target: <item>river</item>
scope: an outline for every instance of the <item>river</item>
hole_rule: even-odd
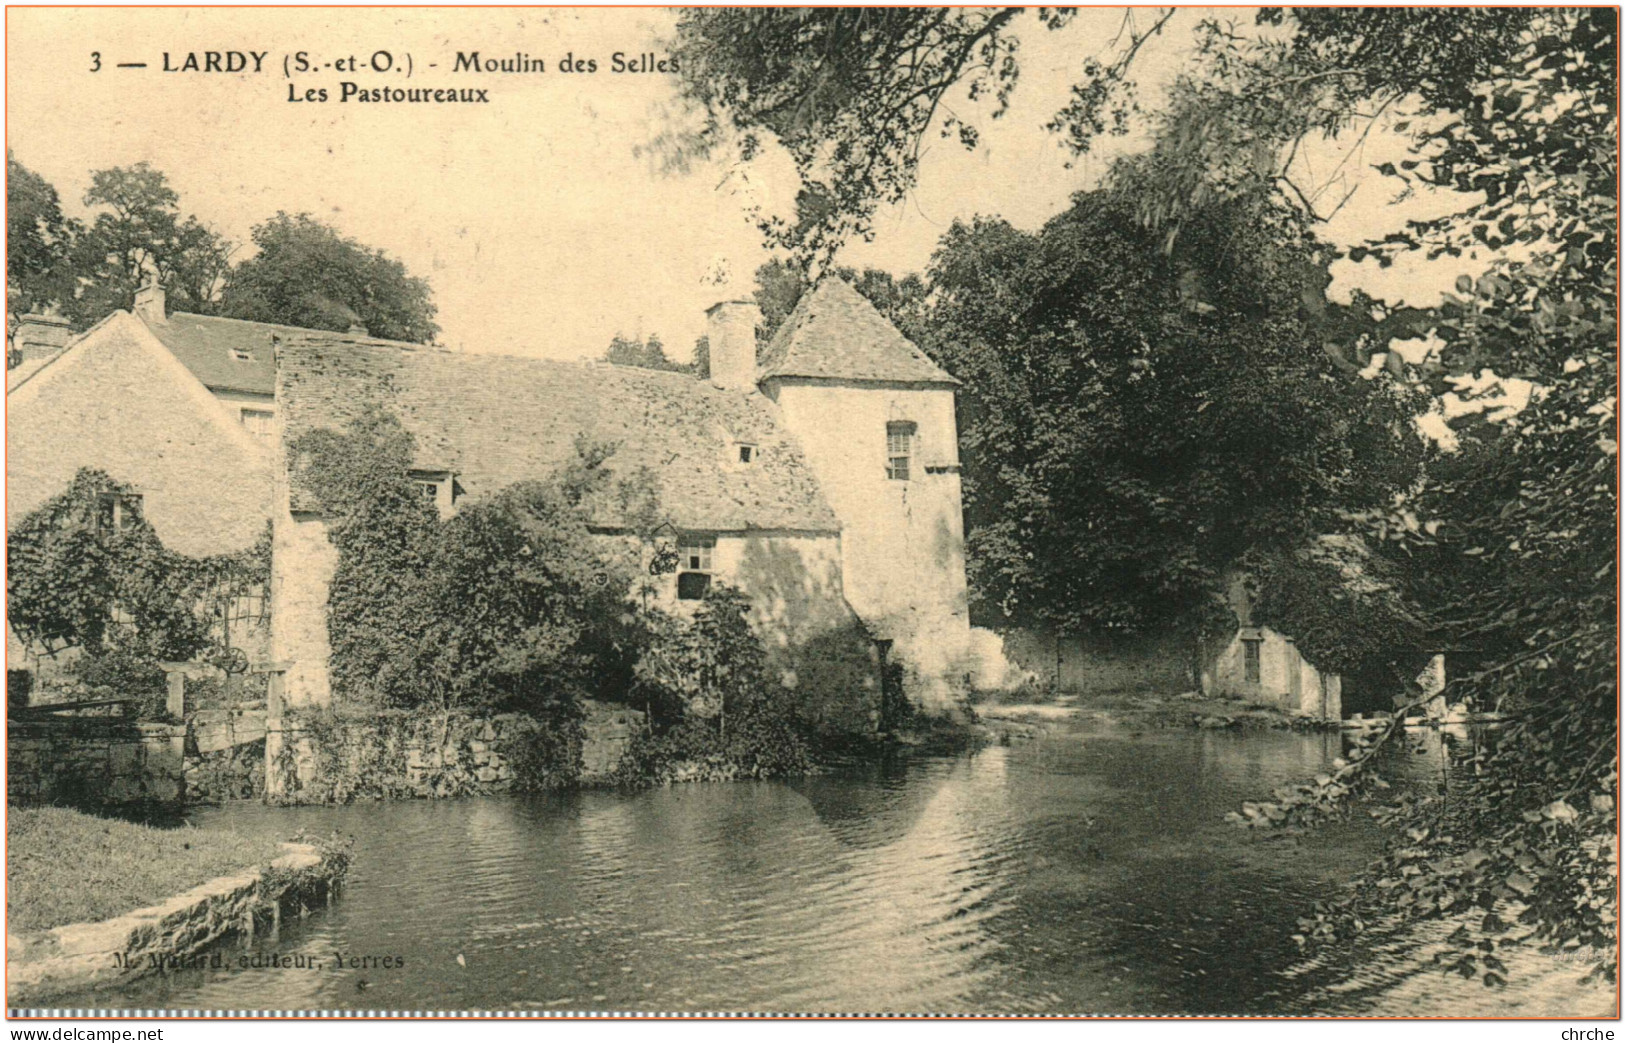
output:
[[[1388,994],[1416,977],[1411,967],[1351,973],[1299,965],[1296,919],[1318,898],[1330,896],[1377,852],[1382,837],[1360,813],[1300,838],[1265,839],[1224,824],[1224,811],[1321,770],[1341,752],[1341,736],[1287,732],[1062,728],[1034,740],[955,756],[903,755],[814,777],[761,783],[693,784],[630,794],[612,791],[287,809],[245,804],[196,811],[196,824],[287,836],[299,830],[354,836],[355,863],[340,899],[246,948],[222,946],[222,966],[147,978],[119,992],[63,999],[66,1007],[201,1009],[541,1010],[1280,1014],[1384,1012]],[[270,955],[307,957],[316,968],[252,967]],[[1438,762],[1413,755],[1400,774],[1426,780]],[[1426,1014],[1430,983],[1400,994]]]

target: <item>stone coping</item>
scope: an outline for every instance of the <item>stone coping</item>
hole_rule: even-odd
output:
[[[321,881],[330,884],[342,873],[342,862],[335,866],[314,845],[290,842],[282,844],[284,853],[266,866],[210,880],[162,902],[105,921],[73,923],[37,932],[7,933],[7,1003],[12,1007],[61,993],[80,991],[134,979],[159,968],[164,961],[193,955],[229,932],[251,924],[256,910],[276,901],[291,887]],[[267,871],[276,871],[282,890],[275,894],[261,894]]]

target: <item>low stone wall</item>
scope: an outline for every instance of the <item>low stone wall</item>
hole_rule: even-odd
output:
[[[48,719],[7,721],[7,800],[15,804],[59,804],[91,808],[102,808],[149,804],[177,804],[186,798],[184,764],[186,725],[135,721],[113,717],[57,717]]]
[[[283,844],[286,853],[266,867],[208,881],[163,903],[102,922],[69,924],[46,931],[7,936],[7,1005],[29,1004],[57,995],[118,984],[160,970],[208,964],[203,949],[231,933],[252,933],[257,927],[276,929],[284,910],[326,900],[347,869],[347,857],[325,854],[309,844]]]
[[[564,727],[552,726],[522,714],[445,714],[404,711],[288,711],[270,732],[266,800],[283,804],[340,803],[369,798],[416,797],[436,798],[563,786],[610,776],[618,766],[645,716],[639,711],[608,704],[588,703],[584,721]]]

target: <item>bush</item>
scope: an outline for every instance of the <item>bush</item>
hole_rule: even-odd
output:
[[[792,694],[766,677],[764,648],[745,616],[750,603],[740,591],[722,584],[713,584],[689,623],[657,611],[646,614],[646,644],[637,665],[634,697],[650,706],[654,732],[636,738],[618,773],[621,781],[636,784],[693,779],[759,778],[807,771],[811,764],[807,722],[800,720]]]

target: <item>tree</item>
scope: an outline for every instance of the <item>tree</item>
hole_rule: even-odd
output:
[[[647,339],[635,337],[629,338],[617,333],[603,356],[605,361],[618,365],[675,372],[693,372],[693,365],[675,362],[666,356],[659,334],[651,333]]]
[[[1477,665],[1453,681],[1447,694],[1509,709],[1518,721],[1449,804],[1423,796],[1392,817],[1408,837],[1337,911],[1306,921],[1306,936],[1335,938],[1381,915],[1455,917],[1453,970],[1497,984],[1512,908],[1541,944],[1599,946],[1606,975],[1616,972],[1617,576],[1614,559],[1617,510],[1617,23],[1612,9],[1303,8],[1262,10],[1256,29],[1211,17],[1197,21],[1192,52],[1158,105],[1142,109],[1132,75],[1136,55],[1177,13],[1128,14],[1109,58],[1085,62],[1069,103],[1049,125],[1079,155],[1104,134],[1148,132],[1150,147],[1111,166],[1104,186],[1171,257],[1183,254],[1216,207],[1249,201],[1304,222],[1322,221],[1338,206],[1328,184],[1307,183],[1303,147],[1323,136],[1366,136],[1385,118],[1412,142],[1410,159],[1377,170],[1403,193],[1425,183],[1469,193],[1461,209],[1348,251],[1350,260],[1388,264],[1402,251],[1490,261],[1483,277],[1462,276],[1430,318],[1445,346],[1416,367],[1388,355],[1393,376],[1437,393],[1487,372],[1537,383],[1533,404],[1517,416],[1460,422],[1461,455],[1435,461],[1412,496],[1358,518],[1373,549],[1401,564],[1439,639],[1476,649]],[[767,10],[692,13],[678,28],[687,93],[707,114],[694,150],[736,145],[748,158],[771,133],[788,147],[804,180],[796,225],[765,228],[802,257],[821,259],[912,186],[919,144],[928,131],[964,129],[940,104],[955,83],[1003,101],[1018,76],[1014,12]],[[1277,824],[1360,791],[1375,761],[1365,754],[1250,819]],[[1352,343],[1383,349],[1394,326],[1327,309],[1322,348],[1346,381]],[[988,380],[1018,381],[1020,370],[992,372]],[[1063,25],[1067,15],[1044,12],[1040,24]]]
[[[221,313],[236,318],[342,332],[359,323],[374,337],[429,344],[439,332],[428,282],[410,275],[402,263],[348,238],[306,214],[291,215],[280,211],[273,218],[253,228],[252,239],[259,252],[232,269],[221,298]]]
[[[61,303],[78,327],[85,328],[115,309],[132,307],[136,290],[154,274],[166,291],[171,309],[213,314],[229,265],[231,245],[192,216],[181,217],[177,196],[163,173],[142,162],[129,167],[96,171],[84,199],[85,206],[102,209],[74,241],[71,262],[77,285],[74,295]]]
[[[72,296],[73,280],[68,261],[73,242],[79,231],[78,224],[63,216],[57,191],[46,180],[17,161],[8,149],[7,158],[7,282],[8,320],[14,322],[16,316],[62,303]]]
[[[733,146],[748,160],[770,136],[786,147],[803,179],[794,224],[767,216],[760,223],[771,239],[801,256],[827,261],[847,236],[868,234],[877,203],[899,201],[914,182],[923,136],[932,128],[974,147],[978,131],[942,106],[949,89],[965,81],[971,100],[990,95],[1000,115],[1016,81],[1016,45],[1008,30],[1021,9],[690,8],[678,23],[676,49],[684,95],[705,113],[702,128],[692,135],[660,142],[674,162]],[[1046,24],[1063,25],[1071,15],[1047,8],[1037,16]]]
[[[964,382],[959,407],[967,528],[967,560],[975,615],[989,622],[1040,624],[1072,632],[1098,627],[1196,630],[1216,613],[1228,572],[1251,552],[1289,552],[1341,526],[1344,513],[1381,507],[1414,479],[1424,448],[1410,421],[1418,399],[1387,380],[1348,380],[1329,376],[1316,314],[1303,303],[1323,293],[1328,252],[1294,222],[1255,202],[1212,206],[1192,229],[1177,258],[1162,253],[1160,235],[1138,223],[1131,208],[1107,192],[1086,193],[1034,235],[992,218],[955,226],[943,237],[929,275],[933,303],[921,326],[921,346]]]

